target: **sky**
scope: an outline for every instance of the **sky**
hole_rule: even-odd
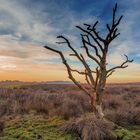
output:
[[[43,48],[44,45],[47,45],[53,48],[63,51],[67,58],[69,51],[66,45],[58,45],[55,43],[59,40],[56,37],[59,35],[63,35],[69,39],[74,48],[79,52],[84,50],[79,49],[81,48],[80,31],[74,26],[79,25],[83,27],[83,23],[85,23],[93,25],[96,20],[100,21],[98,27],[97,25],[97,30],[104,36],[106,29],[106,24],[111,23],[112,13],[112,9],[116,2],[118,3],[117,17],[123,14],[124,18],[120,24],[119,27],[120,36],[110,45],[109,52],[107,60],[110,67],[120,65],[125,59],[123,54],[127,54],[130,59],[134,59],[133,63],[129,64],[129,67],[125,69],[121,69],[116,72],[109,78],[108,77],[108,82],[140,82],[140,7],[139,9],[140,1],[138,0],[71,0],[0,0],[0,80],[10,80],[33,81],[54,81],[61,80],[65,81],[69,80],[65,66],[61,62],[61,60],[58,55]],[[82,69],[81,64],[74,58],[68,58],[68,61],[74,69],[75,68]],[[84,81],[84,78],[78,75],[75,75],[78,81]],[[88,63],[95,69],[95,65],[88,59]]]

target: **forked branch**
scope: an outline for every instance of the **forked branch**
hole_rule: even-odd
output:
[[[119,35],[121,34],[116,32],[118,31],[118,30],[117,26],[118,26],[120,22],[123,17],[122,14],[117,20],[115,19],[117,10],[117,5],[116,3],[114,9],[113,7],[113,11],[112,24],[111,25],[107,24],[106,25],[106,26],[108,30],[108,34],[106,36],[105,42],[105,46],[108,47],[108,45],[111,41],[112,43],[112,39],[113,40]],[[108,49],[107,47],[106,50]]]
[[[82,72],[80,71],[75,69],[71,69],[72,72],[77,72],[77,73],[82,75],[86,75],[88,73]]]
[[[93,86],[89,79],[89,75],[88,74],[85,74],[85,79],[87,83],[90,87],[92,90],[93,88]],[[84,71],[87,73],[86,70]]]
[[[101,41],[102,42],[104,42],[104,39],[98,34],[100,33],[96,31],[96,26],[98,23],[98,22],[97,20],[91,28],[91,25],[87,24],[83,24],[86,26],[87,26],[87,30],[90,30],[88,31],[93,32],[96,38],[97,39]]]
[[[61,38],[66,42],[59,42],[59,44],[64,43],[66,43],[71,50],[72,50],[74,54],[69,54],[72,56],[76,56],[78,59],[83,65],[87,71],[87,75],[88,74],[90,78],[90,82],[94,85],[94,79],[92,75],[92,71],[86,61],[83,56],[76,51],[71,45],[68,39],[61,35],[62,36],[58,36],[57,38]]]
[[[128,64],[126,63],[132,63],[133,61],[133,59],[131,60],[130,61],[127,55],[123,55],[126,57],[126,60],[120,65],[112,68],[107,71],[108,75],[106,76],[109,77],[116,69],[120,69],[121,68],[122,69],[128,67]]]
[[[84,49],[86,47],[88,50],[88,46],[87,48],[86,44],[93,48],[94,48],[96,56],[101,60],[101,54],[100,56],[99,51],[97,47],[98,46],[96,46],[91,43],[89,38],[88,35],[82,35],[81,33],[82,40],[84,47],[83,45]],[[87,39],[87,40],[84,38],[85,36]]]
[[[88,43],[84,38],[82,35],[82,40],[83,46],[85,49],[88,57],[95,61],[100,67],[102,67],[100,63],[97,59],[97,58],[93,56],[89,53],[89,49],[86,44],[88,44]]]
[[[76,85],[82,90],[89,96],[91,97],[91,95],[80,83],[79,85],[79,81],[78,83],[74,77],[73,78],[72,72],[70,66],[67,62],[67,61],[64,56],[62,52],[55,49],[51,48],[47,46],[45,46],[43,47],[51,51],[58,53],[60,56],[64,65],[66,66],[69,77],[74,83]]]
[[[102,52],[103,50],[103,49],[102,45],[99,40],[101,39],[97,38],[97,37],[94,33],[94,36],[91,32],[91,30],[89,30],[90,26],[91,25],[84,24],[84,25],[88,26],[87,29],[85,29],[79,26],[76,26],[76,27],[91,37],[96,43],[99,47]]]
[[[113,70],[109,72],[108,73],[106,77],[107,78],[112,75],[115,71],[116,70]]]

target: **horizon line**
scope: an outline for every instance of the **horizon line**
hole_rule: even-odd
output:
[[[47,83],[52,82],[50,83],[57,82],[61,82],[65,83],[65,82],[73,84],[75,84],[71,81],[59,80],[55,80],[41,81],[29,81],[15,80],[0,80],[0,84],[2,82],[17,82],[30,83],[45,83],[49,82]],[[140,82],[140,81],[135,82],[131,81],[133,82],[107,82],[107,84],[139,84]],[[88,84],[83,82],[82,82],[78,81],[83,84]]]

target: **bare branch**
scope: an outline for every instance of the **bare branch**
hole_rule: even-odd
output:
[[[88,31],[93,32],[97,39],[101,41],[102,42],[104,42],[104,39],[98,34],[100,33],[96,31],[96,28],[95,28],[98,23],[98,21],[96,21],[93,26],[94,27],[90,28],[92,26],[88,26],[87,30],[90,30]],[[86,25],[85,23],[84,25]]]
[[[81,72],[81,71],[75,69],[71,69],[71,71],[76,72],[79,74],[85,75],[86,73],[85,72]]]
[[[88,36],[87,35],[83,35],[81,33],[82,39],[82,41],[86,42],[82,44],[85,46],[83,46],[85,49],[86,45],[87,44],[93,48],[94,48],[96,56],[99,56],[97,57],[101,60],[102,59],[100,53],[99,55],[99,51],[97,47],[97,46],[94,45],[89,42],[91,41],[86,41],[84,38],[84,36],[86,36],[88,39],[89,40]],[[88,48],[87,47],[87,49],[88,49]]]
[[[96,89],[98,83],[99,77],[99,71],[97,66],[96,68],[96,77],[94,89]]]
[[[117,3],[116,3],[114,8],[113,9],[113,19],[112,17],[113,21],[112,19],[112,25],[116,24],[115,23],[115,16],[117,9]]]
[[[71,55],[73,56],[76,56],[82,63],[82,60],[80,56],[77,52],[71,45],[68,39],[61,35],[62,36],[57,36],[57,38],[61,38],[64,39],[68,46],[68,47],[75,53]],[[61,42],[58,43],[61,44]]]
[[[91,25],[84,23],[85,26],[87,26],[87,29],[91,27]]]
[[[100,22],[96,21],[93,26],[94,29],[95,27],[95,26]]]
[[[82,37],[82,40],[83,46],[85,49],[88,56],[89,57],[95,61],[100,67],[102,67],[99,61],[93,56],[89,53],[89,49],[87,48],[85,39]]]
[[[85,26],[87,26],[87,29],[90,30],[91,25],[84,23]],[[98,23],[98,21],[96,21],[93,26],[94,29],[95,27]]]
[[[109,24],[106,24],[107,28],[110,33],[111,30]]]
[[[69,54],[69,56],[77,56],[74,54]]]
[[[98,40],[91,32],[92,31],[89,31],[85,29],[81,28],[83,27],[77,26],[76,25],[77,28],[86,33],[88,34],[86,35],[90,35],[93,40],[94,40],[101,50],[102,52],[103,50],[102,45],[100,44]]]
[[[104,39],[99,36],[99,32],[97,32],[95,28],[89,30],[94,32],[93,33],[96,35],[97,38],[95,39],[98,39],[103,42],[104,42]]]
[[[84,64],[85,62],[85,66],[87,67],[85,67],[87,72],[87,76],[88,75],[90,80],[93,86],[95,83],[94,79],[92,73],[92,72],[90,68],[87,64],[85,59],[84,58],[82,54],[80,54],[81,57],[83,61]]]
[[[119,25],[120,21],[122,20],[123,16],[120,16],[120,17],[115,25],[117,25],[115,26]]]
[[[87,83],[88,85],[89,83],[90,88],[93,89],[92,83],[90,83],[89,79],[88,74],[85,74],[85,79]],[[86,73],[86,70],[85,71]]]
[[[57,36],[57,38],[61,38],[65,40],[68,46],[68,47],[75,53],[70,55],[72,56],[76,56],[85,67],[86,68],[88,66],[86,62],[83,62],[82,58],[81,60],[81,57],[77,52],[71,45],[68,39],[61,35],[62,36]]]
[[[106,77],[107,78],[112,75],[115,71],[116,70],[113,70],[109,72]]]
[[[82,36],[80,37],[86,37],[89,43],[91,44],[90,40],[88,35],[79,34]]]
[[[119,66],[114,67],[108,70],[107,69],[107,73],[114,71],[116,69],[118,69],[123,68],[121,69],[128,67],[127,63],[129,63],[133,62],[133,58],[132,60],[129,60],[127,55],[123,55],[126,57],[126,61],[125,61]]]
[[[66,66],[69,77],[75,84],[76,85],[82,90],[89,96],[91,97],[90,93],[80,84],[78,84],[80,83],[76,81],[72,74],[71,69],[64,56],[62,52],[55,49],[53,49],[47,46],[45,46],[43,47],[54,52],[58,53],[60,56],[64,65]]]
[[[68,42],[66,42],[55,42],[58,44],[64,44]]]
[[[65,40],[67,43],[69,48],[73,51],[75,55],[73,56],[76,56],[81,62],[84,66],[87,71],[90,78],[92,84],[94,85],[94,79],[92,75],[92,72],[90,68],[82,55],[79,55],[76,50],[72,47],[68,39],[67,40],[64,36],[60,35],[62,36],[58,36],[57,38],[61,38]],[[89,56],[93,57],[89,54],[88,52]],[[100,64],[98,61],[99,64],[100,66]],[[97,61],[99,60],[95,60]]]
[[[82,72],[78,70],[74,69],[71,69],[71,71],[76,72],[79,74],[85,75],[89,74],[86,72]],[[91,73],[97,73],[95,71],[91,71]]]
[[[119,33],[117,33],[118,28],[116,27],[118,26],[120,22],[123,17],[124,16],[120,16],[118,20],[115,19],[117,8],[117,4],[116,3],[114,9],[113,7],[113,12],[112,23],[110,27],[109,24],[106,24],[108,31],[109,31],[106,37],[105,42],[106,45],[105,46],[106,48],[104,49],[108,50],[107,47],[108,49],[108,45],[111,41],[112,43],[112,39],[113,40],[119,35],[121,34]]]

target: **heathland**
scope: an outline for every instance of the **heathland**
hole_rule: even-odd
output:
[[[92,111],[92,107],[90,106],[89,97],[85,94],[80,91],[75,85],[71,84],[57,84],[35,83],[9,82],[1,82],[0,85],[0,140],[139,140],[140,138],[140,83],[118,84],[108,84],[106,88],[105,93],[103,97],[103,110],[105,114],[105,120],[101,120],[95,117]]]

